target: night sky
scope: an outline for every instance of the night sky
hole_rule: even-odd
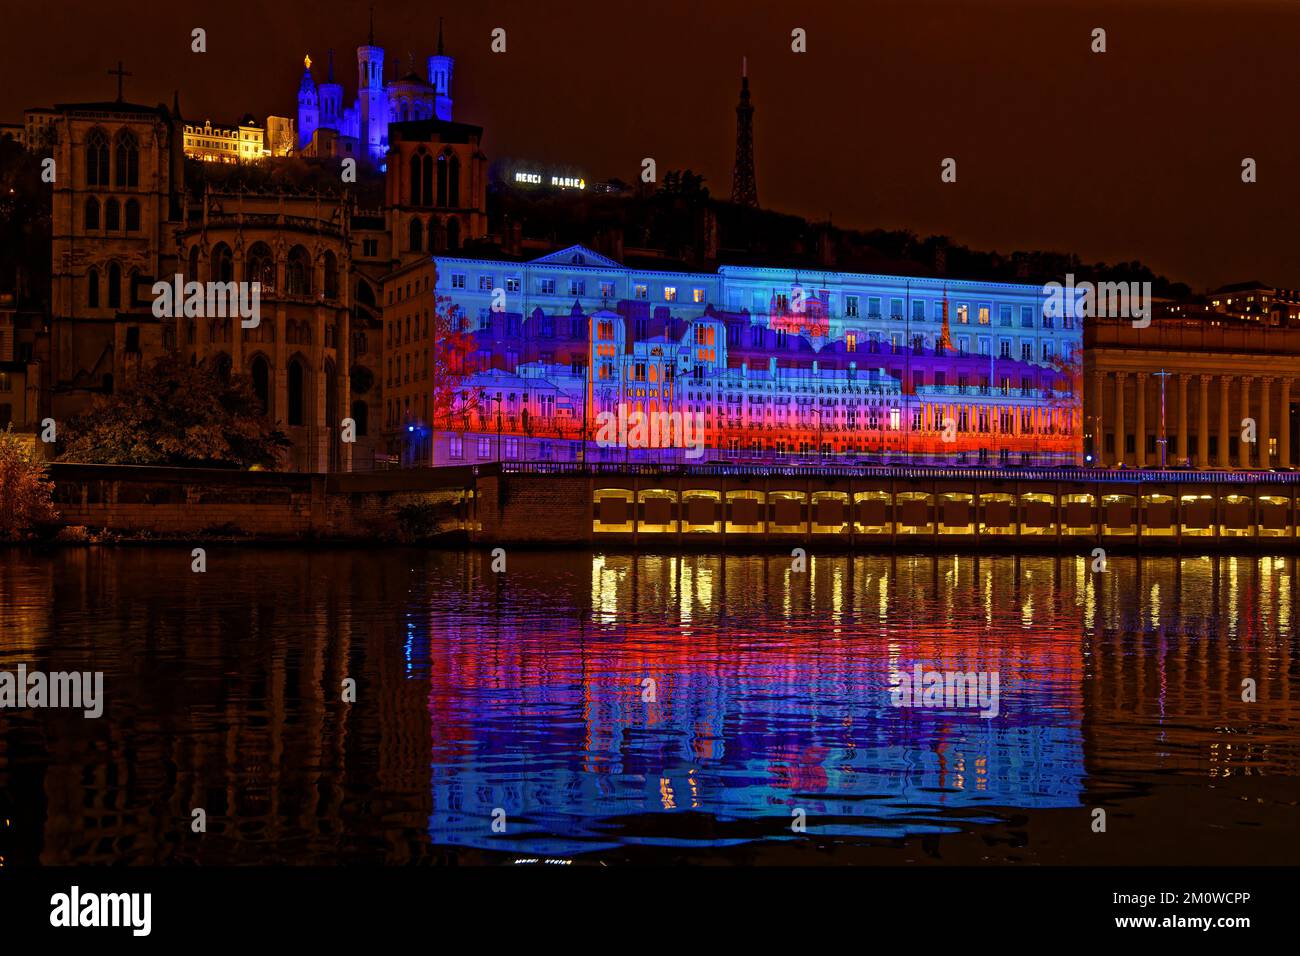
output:
[[[376,42],[403,62],[412,51],[420,68],[435,44],[439,12],[446,18],[447,52],[456,57],[455,118],[484,126],[488,157],[512,156],[576,164],[592,178],[635,179],[643,156],[655,157],[660,171],[688,166],[704,174],[715,194],[729,196],[740,58],[748,54],[755,107],[756,162],[760,204],[849,227],[908,228],[922,235],[939,232],[976,248],[1072,250],[1088,261],[1139,259],[1196,289],[1249,278],[1300,288],[1300,244],[1294,240],[1300,203],[1300,3],[1244,0],[1117,3],[1029,0],[774,3],[769,0],[690,0],[647,3],[483,2],[437,5],[426,0],[384,0],[376,5]],[[303,54],[311,53],[318,83],[332,45],[348,104],[356,92],[355,46],[365,41],[368,4],[362,0],[229,0],[220,4],[47,1],[20,5],[9,0],[0,14],[0,122],[21,122],[24,107],[114,97],[116,81],[104,72],[124,59],[128,101],[168,104],[177,87],[186,118],[230,122],[244,113],[294,115]],[[190,29],[207,29],[208,53],[190,53]],[[940,183],[940,161],[957,158],[958,183]],[[1090,31],[1106,28],[1108,53],[1090,53]],[[1259,182],[1241,183],[1241,159],[1257,159]],[[507,29],[507,53],[490,53],[490,30]],[[808,53],[790,52],[792,28],[807,29]]]

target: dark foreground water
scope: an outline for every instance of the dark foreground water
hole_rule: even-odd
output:
[[[1300,761],[1297,709],[1296,564],[1292,558],[1112,558],[1105,574],[1092,574],[1089,557],[822,557],[797,574],[784,556],[686,557],[511,553],[501,574],[487,554],[408,550],[310,551],[211,546],[205,573],[192,573],[189,549],[74,549],[45,553],[0,550],[0,670],[103,671],[105,708],[99,720],[64,710],[0,709],[0,852],[4,864],[149,863],[510,862],[514,860],[796,862],[1295,863]],[[893,707],[890,685],[922,668],[998,677],[997,716],[963,706]],[[193,833],[194,809],[205,811],[207,832]],[[1245,680],[1253,680],[1258,700],[1242,701]],[[355,703],[343,702],[346,680],[355,680]]]

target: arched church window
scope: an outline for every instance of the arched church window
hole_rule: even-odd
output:
[[[288,365],[288,425],[293,426],[302,426],[305,422],[305,382],[306,376],[304,367],[300,359],[296,357]]]
[[[86,200],[84,212],[84,227],[87,231],[92,230],[98,230],[100,226],[100,205],[97,199],[91,197]]]
[[[259,242],[250,247],[247,260],[247,281],[259,283],[263,292],[272,291],[274,284],[275,270],[273,257],[270,248],[265,243]]]
[[[446,206],[460,207],[460,163],[459,158],[453,155],[448,161],[448,196]]]
[[[270,370],[268,360],[263,356],[257,354],[252,361],[250,370],[254,391],[263,411],[269,414],[270,406]]]
[[[138,186],[139,178],[139,152],[137,140],[129,130],[123,130],[118,133],[115,142],[115,167],[114,182],[117,187],[133,187]]]
[[[101,130],[95,128],[88,136],[86,142],[86,181],[88,186],[109,186],[109,144],[107,135]]]
[[[337,298],[339,289],[337,258],[332,251],[327,251],[324,256],[323,268],[324,274],[324,293],[326,298],[333,299]]]
[[[311,263],[307,251],[301,246],[295,246],[289,253],[287,264],[286,275],[287,292],[291,295],[311,295]]]
[[[224,243],[219,243],[214,249],[211,256],[211,281],[230,282],[234,281],[234,271],[233,254],[230,248]]]
[[[423,230],[421,222],[417,217],[410,220],[408,231],[408,246],[411,251],[421,251],[422,247],[422,234]]]
[[[410,205],[419,206],[423,205],[421,185],[421,158],[420,153],[412,154],[409,164],[409,191]]]

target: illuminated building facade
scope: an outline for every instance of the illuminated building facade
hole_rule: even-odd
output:
[[[1193,318],[1167,317],[1140,329],[1127,320],[1100,319],[1088,321],[1083,362],[1085,449],[1091,464],[1141,468],[1162,465],[1208,469],[1292,468],[1294,448],[1300,440],[1300,419],[1293,413],[1292,388],[1300,378],[1300,329],[1269,323],[1256,316],[1201,315]]]
[[[384,76],[385,50],[374,44],[373,26],[367,44],[357,48],[358,95],[350,106],[344,106],[343,85],[335,80],[333,55],[330,51],[325,81],[317,85],[311,73],[311,56],[306,56],[297,98],[298,147],[315,156],[325,152],[315,144],[319,131],[331,131],[340,144],[330,146],[331,154],[363,156],[380,163],[389,146],[389,124],[417,120],[452,120],[452,92],[454,59],[444,54],[441,19],[436,54],[427,57],[425,74],[418,73],[412,60],[407,74],[388,80]]]
[[[286,156],[294,146],[293,135],[294,120],[287,117],[268,117],[265,127],[249,114],[233,126],[214,126],[208,119],[202,124],[184,124],[184,151],[186,156],[204,161],[225,162],[249,162],[272,156]]]
[[[1239,316],[1248,319],[1273,325],[1294,325],[1300,322],[1300,290],[1274,287],[1258,281],[1250,281],[1222,286],[1209,296],[1209,305],[1216,312]]]
[[[579,245],[525,263],[435,256],[436,294],[447,298],[461,325],[473,334],[472,373],[459,384],[459,400],[445,421],[428,421],[420,405],[387,404],[385,421],[393,446],[407,464],[443,464],[492,460],[580,460],[585,436],[587,460],[687,461],[686,448],[613,447],[595,439],[601,415],[624,411],[699,416],[705,431],[703,460],[829,457],[987,462],[1077,461],[1082,450],[1076,365],[1082,336],[1078,320],[1049,314],[1042,286],[730,266],[709,274],[632,269]],[[432,440],[412,447],[410,434],[428,434]]]

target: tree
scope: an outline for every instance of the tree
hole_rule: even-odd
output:
[[[474,371],[473,353],[476,348],[475,336],[467,329],[468,321],[453,305],[450,296],[437,296],[435,308],[431,318],[433,323],[429,361],[431,392],[431,424],[437,429],[453,429],[457,412],[462,416],[471,408],[479,408],[478,395],[462,395],[461,386]]]
[[[15,434],[10,426],[0,433],[0,539],[13,540],[25,538],[37,525],[53,521],[57,516],[51,500],[53,488],[34,452],[32,438]]]
[[[61,460],[88,463],[238,468],[275,466],[290,441],[268,421],[247,375],[230,374],[205,363],[192,364],[173,354],[141,368],[134,378],[110,397],[99,399],[90,411],[69,421]]]

